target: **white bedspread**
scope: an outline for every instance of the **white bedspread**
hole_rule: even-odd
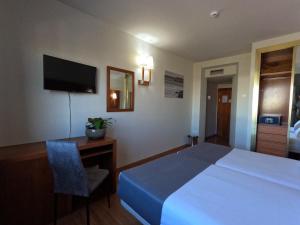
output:
[[[161,221],[161,225],[300,225],[300,191],[270,182],[238,172],[212,165],[167,198],[163,206]]]
[[[279,157],[243,150],[237,149],[233,149],[230,153],[216,162],[216,165],[227,168],[260,178],[300,190],[300,162],[295,160]]]

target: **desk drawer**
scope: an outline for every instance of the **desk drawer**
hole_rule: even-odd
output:
[[[285,144],[286,146],[287,142],[287,136],[275,134],[259,133],[258,132],[257,139],[258,143],[259,141],[266,142],[278,143]]]

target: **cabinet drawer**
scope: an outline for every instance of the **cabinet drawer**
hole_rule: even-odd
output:
[[[276,143],[268,141],[257,141],[257,148],[266,149],[272,150],[283,151],[287,151],[287,145],[285,144],[280,143]]]
[[[257,137],[257,141],[263,141],[275,143],[287,144],[287,136],[275,134],[259,133],[258,133]]]
[[[269,125],[265,125],[259,124],[257,128],[257,132],[258,134],[262,133],[271,134],[275,134],[280,135],[287,136],[287,128],[288,130],[287,126],[283,126]]]
[[[266,141],[257,141],[257,152],[268,154],[285,157],[287,156],[287,146],[286,144],[270,142]]]
[[[266,154],[280,157],[287,157],[288,155],[288,153],[286,152],[277,151],[271,150],[273,151],[265,150],[257,150],[258,153]]]

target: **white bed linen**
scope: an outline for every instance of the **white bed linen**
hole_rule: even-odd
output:
[[[300,162],[296,160],[273,156],[249,151],[237,149],[233,149],[232,151],[222,158],[216,162],[216,165],[227,168],[244,173],[250,175],[258,177],[273,182],[300,190]]]
[[[251,176],[228,169],[212,165],[183,186],[167,198],[163,206],[161,221],[161,225],[300,225],[300,191],[270,182]]]

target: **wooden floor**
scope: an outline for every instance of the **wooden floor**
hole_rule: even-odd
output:
[[[206,138],[206,140],[204,141],[211,143],[222,145],[229,146],[229,140],[227,140],[216,135],[214,136],[213,136]]]
[[[118,196],[115,194],[111,196],[111,208],[108,208],[106,198],[104,197],[100,197],[95,201],[91,203],[90,210],[90,225],[142,225],[121,206],[119,200]],[[59,220],[57,225],[86,225],[86,220],[85,207],[81,207],[83,208],[77,210],[71,214],[64,217]]]

